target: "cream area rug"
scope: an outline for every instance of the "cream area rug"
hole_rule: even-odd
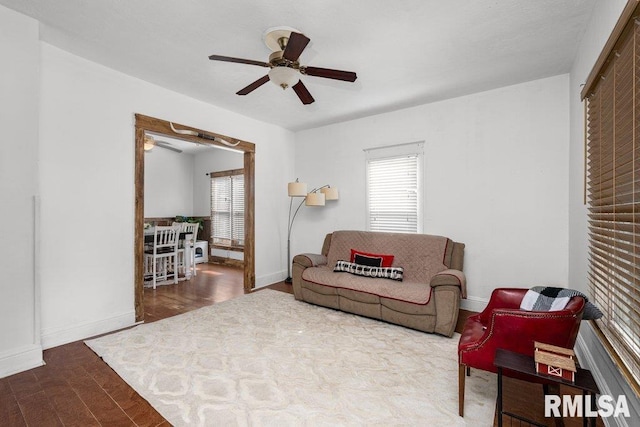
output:
[[[458,416],[457,372],[457,353],[458,333],[451,338],[428,334],[398,326],[297,301],[289,294],[271,290],[263,290],[232,300],[88,341],[87,345],[95,352],[173,425],[230,426],[359,426],[363,425],[460,426],[492,426],[496,399],[496,375],[474,370],[467,381],[464,419]]]

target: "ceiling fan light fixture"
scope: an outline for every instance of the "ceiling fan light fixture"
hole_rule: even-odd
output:
[[[276,66],[271,69],[268,74],[270,81],[284,89],[291,87],[296,84],[299,80],[299,76],[297,70],[284,66]]]
[[[149,135],[145,135],[144,138],[144,151],[148,151],[152,150],[155,146],[156,145],[155,141],[153,137]]]

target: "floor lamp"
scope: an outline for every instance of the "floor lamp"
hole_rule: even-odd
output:
[[[292,283],[291,270],[291,234],[294,221],[299,211],[303,204],[307,206],[325,206],[325,201],[330,200],[338,200],[339,196],[336,188],[329,185],[318,187],[308,192],[306,183],[300,183],[297,178],[296,181],[288,183],[288,194],[290,201],[288,223],[287,248],[287,259],[288,271],[285,283]],[[297,197],[304,197],[297,207],[292,217],[293,199]]]

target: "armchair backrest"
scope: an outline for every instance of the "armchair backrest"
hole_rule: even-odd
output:
[[[493,309],[499,308],[504,309],[519,309],[521,303],[528,289],[524,288],[498,288],[493,290],[493,291],[488,304],[480,315],[483,323],[487,323]],[[585,303],[584,299],[579,297],[574,297],[568,303],[564,310],[568,310],[574,312],[583,312]]]
[[[528,289],[506,288],[499,288],[494,290],[488,305],[480,315],[480,322],[490,330],[495,332],[492,338],[498,341],[495,348],[504,348],[523,354],[534,355],[534,340],[566,348],[573,348],[579,329],[585,304],[584,298],[578,296],[571,298],[564,310],[554,311],[529,311],[518,308]]]
[[[520,288],[498,288],[493,290],[489,301],[486,307],[479,315],[480,321],[483,325],[487,325],[489,322],[494,309],[500,308],[503,309],[519,309],[522,300],[528,289]]]

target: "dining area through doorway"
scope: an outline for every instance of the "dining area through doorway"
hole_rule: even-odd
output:
[[[174,218],[145,218],[144,237],[144,286],[156,289],[157,286],[172,284],[188,280],[197,275],[197,264],[209,262],[208,241],[199,239],[204,232],[206,218],[192,218],[176,217]]]

